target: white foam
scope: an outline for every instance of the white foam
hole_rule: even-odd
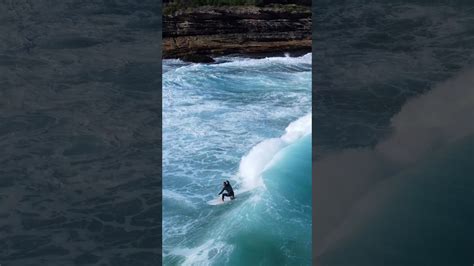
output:
[[[179,203],[184,203],[192,207],[195,207],[192,201],[189,200],[189,198],[182,195],[178,193],[171,190],[165,189],[164,190],[163,188],[162,193],[163,198],[172,200]]]
[[[312,131],[312,114],[310,113],[289,124],[285,131],[286,132],[281,138],[284,142],[289,143],[291,143],[311,133]]]
[[[195,265],[193,266],[202,265],[211,265],[213,260],[217,256],[222,256],[222,253],[226,253],[230,251],[231,247],[223,243],[218,241],[209,240],[199,246],[194,248],[177,248],[171,251],[171,254],[185,257],[185,259],[181,265],[185,266],[190,265]],[[211,255],[211,251],[215,252],[215,254]]]
[[[250,58],[228,58],[229,62],[219,64],[219,66],[229,66],[233,67],[235,66],[239,67],[262,66],[270,65],[275,64],[289,65],[310,64],[312,63],[312,53],[309,53],[302,56],[296,57],[283,56],[281,57],[270,57],[254,59]]]
[[[262,186],[263,186],[263,181],[261,177],[262,172],[266,169],[278,152],[290,144],[311,133],[312,131],[312,114],[310,113],[289,124],[285,131],[286,133],[279,138],[275,138],[267,139],[259,143],[252,148],[247,155],[242,158],[240,163],[238,176],[241,180],[243,189],[247,190]]]

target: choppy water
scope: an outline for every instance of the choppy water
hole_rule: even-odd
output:
[[[0,4],[0,111],[0,264],[4,266],[127,265],[158,265],[161,261],[161,173],[160,165],[161,131],[161,69],[158,28],[161,18],[160,1],[78,1],[74,0],[54,1],[1,1]]]
[[[300,57],[275,57],[259,59],[220,57],[217,64],[186,64],[179,61],[169,60],[164,61],[163,88],[163,251],[164,265],[310,265],[311,260],[311,53]],[[233,202],[218,206],[209,206],[206,201],[216,198],[223,179],[229,179],[237,191],[245,191]]]

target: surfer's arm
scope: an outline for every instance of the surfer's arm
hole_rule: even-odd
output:
[[[219,193],[218,195],[221,195],[225,189],[224,187]]]

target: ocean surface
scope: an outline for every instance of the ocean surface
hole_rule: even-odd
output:
[[[161,16],[160,1],[77,1],[77,0],[0,1],[0,127],[0,265],[5,266],[59,266],[84,265],[145,266],[161,264],[161,65],[160,32]]]
[[[316,239],[313,244],[316,263],[326,265],[466,265],[474,263],[473,247],[474,199],[473,139],[474,87],[474,1],[340,1],[319,1],[313,8],[313,83],[315,103],[313,107],[314,137],[314,210],[316,219],[313,226]]]
[[[311,238],[312,222],[311,142],[312,132],[311,53],[298,57],[281,56],[255,59],[240,57],[217,57],[217,64],[190,64],[175,60],[164,60],[163,65],[163,265],[311,265],[312,242]],[[222,183],[226,179],[230,181],[236,192],[236,199],[226,204],[211,206],[207,202],[216,198]]]

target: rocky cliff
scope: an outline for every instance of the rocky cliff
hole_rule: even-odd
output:
[[[191,56],[235,54],[247,54],[304,51],[311,51],[311,7],[291,6],[258,7],[252,6],[241,6],[239,7],[200,7],[181,10],[163,16],[163,58],[185,58]]]

